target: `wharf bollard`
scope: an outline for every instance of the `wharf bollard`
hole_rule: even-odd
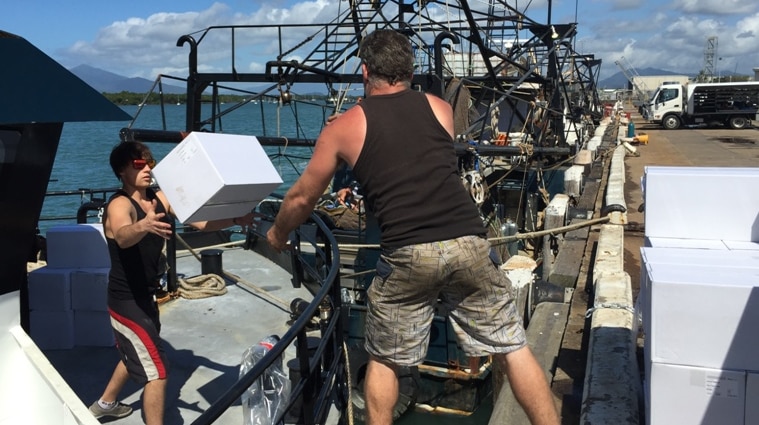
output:
[[[210,274],[215,274],[219,276],[223,277],[222,257],[223,251],[219,249],[207,249],[200,252],[201,258],[201,274],[205,275]]]

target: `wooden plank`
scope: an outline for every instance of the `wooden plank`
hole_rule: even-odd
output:
[[[582,194],[577,201],[576,209],[581,209],[589,211],[594,211],[595,206],[596,198],[599,192],[600,184],[600,180],[590,179],[586,179],[584,183],[584,190]]]
[[[565,239],[562,243],[558,254],[554,263],[550,274],[547,279],[550,283],[568,288],[574,288],[576,284],[583,257],[585,253],[586,239],[574,240]]]
[[[564,239],[561,244],[557,255],[550,273],[547,279],[548,282],[567,288],[571,288],[575,287],[579,273],[580,268],[585,252],[585,248],[589,233],[589,227],[583,227],[578,229],[572,230],[564,234]],[[581,223],[588,220],[573,218],[570,223],[575,224]]]
[[[556,364],[569,310],[569,305],[565,303],[544,302],[537,305],[526,330],[528,344],[538,362],[542,367],[549,382],[551,382]],[[506,378],[504,378],[489,421],[489,425],[518,424],[529,424],[529,420],[516,399]],[[498,381],[494,379],[494,383]]]

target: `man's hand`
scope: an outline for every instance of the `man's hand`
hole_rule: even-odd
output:
[[[288,242],[289,242],[288,235],[286,234],[281,234],[275,223],[268,231],[266,236],[268,242],[277,252],[281,252],[287,249],[292,249]]]
[[[358,204],[354,198],[353,190],[349,187],[339,189],[336,194],[337,202],[341,205],[351,209],[358,212]]]

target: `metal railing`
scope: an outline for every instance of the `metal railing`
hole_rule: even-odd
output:
[[[291,234],[293,282],[297,287],[305,280],[321,282],[320,287],[307,307],[299,309],[297,319],[279,341],[259,361],[192,423],[194,425],[211,424],[239,399],[250,386],[260,379],[267,369],[280,359],[287,348],[294,344],[299,365],[300,377],[297,382],[293,382],[291,394],[284,411],[289,412],[298,403],[297,423],[309,425],[325,423],[333,403],[338,403],[337,407],[344,415],[348,401],[342,392],[347,389],[345,354],[343,348],[344,325],[342,321],[339,270],[339,254],[337,242],[327,226],[317,215],[312,213],[310,220]],[[315,348],[309,346],[307,333],[315,317],[318,317],[319,345]],[[283,423],[284,417],[274,418],[273,423]],[[309,247],[307,253],[301,250],[301,245]]]

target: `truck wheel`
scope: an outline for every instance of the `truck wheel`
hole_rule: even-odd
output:
[[[662,121],[662,125],[665,129],[672,130],[679,128],[681,123],[679,118],[675,115],[670,115],[665,117]]]
[[[745,117],[739,116],[735,116],[730,118],[728,123],[731,128],[736,129],[742,129],[747,127],[748,125],[748,121]]]

